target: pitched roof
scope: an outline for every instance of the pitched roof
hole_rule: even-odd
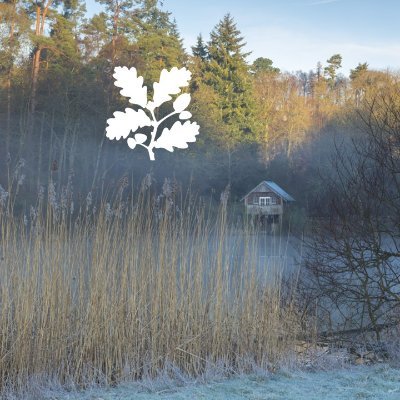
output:
[[[261,183],[254,188],[247,194],[240,200],[242,200],[257,189],[260,185],[265,184],[268,188],[286,201],[295,201],[295,199],[286,192],[278,185],[275,182],[271,181],[262,181]]]
[[[278,185],[275,182],[271,181],[264,181],[274,192],[281,196],[281,197],[287,201],[295,201],[293,197],[291,196],[286,192]]]

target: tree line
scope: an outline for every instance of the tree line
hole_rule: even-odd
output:
[[[47,0],[43,1],[9,0],[1,3],[0,94],[0,143],[1,185],[10,188],[16,179],[14,173],[22,159],[25,166],[25,191],[35,192],[52,178],[61,190],[71,176],[80,177],[76,185],[87,190],[96,190],[114,182],[125,174],[137,179],[150,170],[161,176],[167,167],[170,174],[188,182],[195,181],[200,192],[223,189],[228,183],[234,195],[239,196],[268,175],[287,185],[307,203],[300,193],[306,181],[310,192],[318,192],[317,183],[313,177],[317,158],[324,158],[321,148],[329,129],[349,129],[348,118],[361,107],[364,98],[374,91],[378,84],[389,85],[394,75],[390,72],[369,70],[367,62],[361,63],[351,71],[349,78],[340,73],[342,56],[334,53],[324,64],[318,62],[314,70],[290,73],[279,70],[268,57],[260,57],[250,64],[245,41],[231,14],[226,14],[205,39],[199,34],[195,45],[188,51],[184,49],[178,26],[171,13],[161,8],[158,0],[98,0],[105,10],[89,18],[85,16],[85,2],[78,0]],[[145,162],[145,154],[132,155],[128,148],[103,141],[106,121],[114,111],[125,106],[125,100],[114,86],[113,71],[116,66],[135,66],[150,90],[163,68],[186,65],[192,72],[191,91],[193,100],[191,112],[202,128],[197,144],[186,151],[163,156],[165,161],[153,166]]]

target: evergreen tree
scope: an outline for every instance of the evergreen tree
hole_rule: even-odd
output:
[[[204,79],[206,67],[208,61],[208,57],[206,45],[204,42],[201,33],[197,37],[196,45],[191,47],[192,51],[192,56],[190,59],[190,69],[192,73],[192,78],[190,84],[190,89],[193,94],[198,90],[205,84],[205,79]]]
[[[368,65],[365,61],[365,63],[359,63],[355,69],[350,69],[350,78],[354,96],[355,106],[358,107],[362,104],[362,98],[363,98],[368,88],[372,83],[374,79],[371,79],[373,75],[368,69]]]
[[[170,35],[176,38],[179,42],[182,47],[183,45],[183,40],[181,37],[177,24],[176,19],[174,18],[171,25],[170,31]]]
[[[197,37],[196,45],[191,47],[193,56],[196,57],[197,57],[204,61],[208,57],[206,45],[204,42],[201,34],[200,33]]]
[[[158,81],[161,72],[163,68],[170,69],[173,67],[180,67],[185,62],[186,58],[182,45],[176,37],[166,34],[161,31],[154,29],[156,30],[149,30],[147,34],[144,34],[139,37],[137,43],[141,65],[139,65],[139,72],[144,76],[146,84],[150,86],[150,90],[154,81]]]
[[[171,12],[161,10],[158,5],[160,0],[136,0],[136,2],[139,7],[135,12],[136,17],[137,17],[136,21],[141,28],[145,31],[150,26],[155,29],[165,30],[171,32],[174,28],[174,23],[171,19]]]
[[[210,36],[211,38],[207,46],[208,60],[206,67],[205,80],[206,84],[212,87],[218,95],[217,107],[223,123],[225,127],[225,133],[219,138],[231,151],[237,143],[256,139],[256,131],[254,115],[254,103],[252,99],[252,91],[251,80],[249,74],[249,69],[246,59],[249,53],[242,52],[245,45],[233,19],[228,13],[215,27]]]
[[[62,110],[68,110],[72,112],[71,104],[71,97],[74,97],[75,108],[75,112],[79,112],[79,107],[76,103],[76,94],[80,91],[81,75],[80,73],[82,64],[81,49],[79,45],[79,31],[84,13],[85,9],[84,3],[80,0],[71,0],[62,2],[57,9],[48,9],[47,19],[48,28],[47,32],[42,32],[43,37],[39,40],[40,52],[40,61],[41,67],[40,76],[37,83],[37,93],[35,93],[35,101],[40,110],[48,113],[59,112]],[[52,92],[52,96],[48,95]]]
[[[281,69],[274,67],[273,66],[273,62],[271,59],[267,58],[259,57],[253,63],[251,69],[254,74],[265,72],[268,73],[279,73]]]
[[[108,33],[107,24],[107,18],[106,13],[102,12],[95,15],[83,25],[82,29],[83,39],[82,37],[83,51],[83,55],[85,62],[89,62],[99,55],[100,51],[105,47],[108,42],[109,37]]]
[[[37,94],[39,86],[39,80],[41,73],[41,66],[44,60],[44,54],[48,55],[48,50],[52,47],[52,43],[48,38],[45,27],[53,19],[51,18],[58,14],[57,9],[60,4],[60,0],[45,0],[47,1],[24,2],[27,14],[30,18],[33,26],[31,38],[33,49],[31,56],[32,60],[32,65],[30,103],[30,116],[28,124],[30,130],[33,130],[35,112],[37,103],[38,103]]]
[[[332,89],[334,87],[335,81],[337,74],[337,70],[341,68],[342,58],[343,57],[339,54],[335,54],[327,60],[328,66],[325,67],[324,70],[325,75],[328,77],[328,81]]]
[[[46,60],[47,68],[45,79],[41,82],[43,89],[48,88],[43,93],[53,92],[53,96],[44,95],[41,101],[42,104],[47,103],[48,109],[65,109],[63,102],[69,101],[69,92],[75,92],[79,89],[81,62],[81,55],[76,35],[74,33],[74,22],[66,18],[60,14],[55,14],[51,25],[51,29],[47,47],[43,51],[43,56]],[[53,100],[57,97],[57,101]]]
[[[162,69],[169,69],[175,66],[181,66],[185,63],[187,58],[183,48],[182,40],[179,34],[175,20],[171,21],[170,17],[171,13],[166,11],[162,11],[158,6],[158,0],[144,0],[137,14],[140,21],[140,30],[137,36],[137,45],[140,58],[139,72],[143,75],[150,91],[152,90],[153,82],[158,81]]]
[[[210,88],[213,95],[208,101],[207,106],[209,115],[213,115],[216,120],[218,127],[213,140],[225,150],[227,155],[227,162],[228,184],[232,182],[232,155],[240,144],[254,142],[257,138],[257,126],[255,120],[255,104],[253,100],[253,91],[252,82],[246,58],[249,54],[243,51],[245,43],[233,19],[228,13],[215,27],[211,33],[207,48],[208,56],[204,64],[204,84]]]
[[[24,37],[26,38],[29,27],[28,17],[18,5],[18,0],[8,0],[0,4],[0,25],[2,29],[0,31],[0,109],[6,112],[5,146],[0,146],[0,159],[7,160],[8,156],[12,129],[11,124],[12,115],[16,110],[16,106],[20,107],[22,102],[14,101],[15,95],[19,91],[14,88],[14,73],[16,61],[20,54]]]
[[[79,29],[81,25],[86,12],[86,6],[84,1],[80,0],[63,0],[63,11],[62,16],[72,23],[73,27],[73,31],[76,36],[79,34]]]
[[[350,72],[350,77],[351,81],[353,81],[363,74],[364,72],[368,71],[368,63],[364,62],[366,63],[359,63],[355,69],[351,69]]]
[[[129,21],[134,3],[134,0],[95,0],[105,6],[107,19],[107,30],[111,40],[111,55],[110,53],[112,67],[116,64],[117,43],[120,36],[124,31],[128,23],[129,26]]]

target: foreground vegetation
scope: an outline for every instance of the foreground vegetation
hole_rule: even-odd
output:
[[[296,313],[291,300],[290,290],[282,290],[282,272],[265,263],[260,270],[257,249],[257,235],[250,229],[236,229],[227,222],[226,204],[222,202],[217,218],[211,218],[200,205],[195,205],[192,199],[176,199],[165,185],[163,195],[153,199],[145,182],[139,194],[129,203],[116,199],[112,204],[104,203],[96,211],[89,199],[77,218],[71,219],[71,210],[51,199],[31,209],[31,217],[18,219],[4,208],[0,214],[1,281],[0,286],[0,385],[3,389],[12,387],[23,388],[32,377],[82,385],[93,383],[109,383],[152,376],[167,365],[173,365],[185,373],[197,376],[208,367],[218,364],[231,371],[248,369],[252,365],[268,368],[276,364],[290,347],[298,330]]]

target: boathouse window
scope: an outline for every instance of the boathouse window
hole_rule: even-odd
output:
[[[260,197],[259,200],[259,205],[262,206],[266,206],[271,205],[271,202],[272,198],[270,197]]]

